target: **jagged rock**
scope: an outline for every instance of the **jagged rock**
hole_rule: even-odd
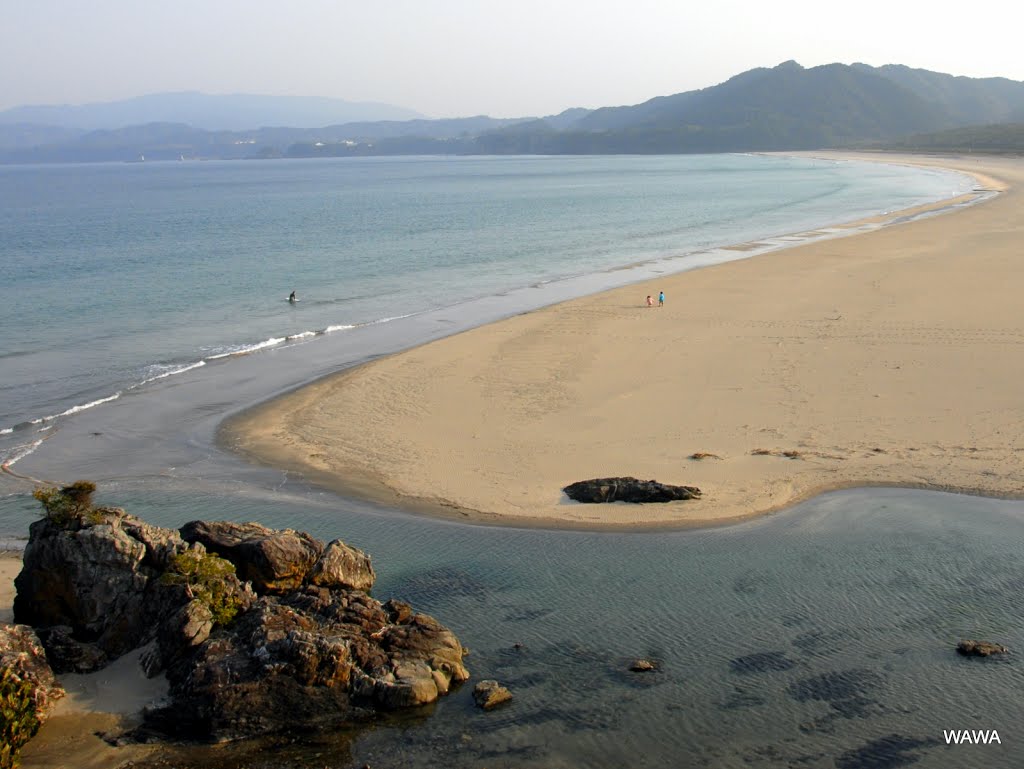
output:
[[[55,671],[87,672],[153,639],[158,620],[181,601],[178,590],[158,582],[168,555],[188,548],[175,531],[147,525],[118,509],[97,509],[91,517],[61,525],[44,517],[30,526],[30,540],[25,550],[23,568],[16,579],[15,620],[38,629]],[[43,632],[48,628],[70,627],[70,631]]]
[[[463,649],[452,632],[424,614],[415,614],[404,624],[396,625],[380,603],[360,591],[308,587],[284,596],[264,596],[229,629],[219,629],[190,656],[167,670],[172,704],[165,710],[148,714],[151,725],[182,738],[218,740],[292,729],[331,728],[377,709],[388,710],[429,703],[446,693],[452,681],[466,681],[468,673],[462,664]]]
[[[149,525],[123,513],[93,509],[55,521],[48,518],[33,524],[18,585],[15,613],[39,624],[42,643],[66,670],[86,671],[100,668],[123,653],[156,640],[141,658],[147,676],[166,671],[170,687],[167,704],[146,711],[146,728],[187,739],[222,740],[270,733],[338,726],[371,713],[430,703],[470,676],[461,661],[466,653],[452,631],[398,599],[382,604],[366,592],[374,578],[369,557],[337,540],[328,546],[301,531],[278,531],[255,524],[191,522],[178,533]],[[207,556],[207,548],[232,562],[237,574]]]
[[[1003,654],[1008,653],[1007,647],[987,641],[961,640],[957,647],[957,652],[962,655],[967,656],[977,656],[986,657],[995,654]]]
[[[387,601],[382,607],[388,612],[391,622],[395,624],[402,624],[406,623],[410,620],[414,613],[409,603],[392,598]]]
[[[375,574],[372,567],[370,557],[361,551],[344,543],[340,540],[334,540],[327,545],[323,553],[310,571],[309,582],[314,585],[326,587],[340,587],[367,591],[371,589],[375,580]]]
[[[301,586],[324,551],[324,544],[305,533],[292,530],[274,530],[255,523],[244,523],[191,521],[181,528],[180,533],[185,542],[201,542],[208,551],[215,553],[234,564],[240,579],[252,582],[253,588],[258,594],[271,593],[283,593]]]
[[[55,678],[54,673],[48,664],[46,654],[37,636],[30,627],[23,625],[0,625],[0,670],[8,669],[16,680],[28,682],[32,688],[31,696],[34,706],[36,719],[41,723],[45,721],[55,705],[57,700],[65,696],[65,692]]]
[[[645,659],[636,659],[630,665],[629,669],[634,672],[650,672],[656,670],[657,666],[652,661]]]
[[[110,657],[94,644],[76,640],[73,635],[75,629],[65,625],[38,628],[38,636],[52,663],[54,671],[58,673],[86,673],[101,669],[111,661]]]
[[[157,637],[157,654],[147,655],[142,664],[147,676],[152,677],[162,672],[208,639],[214,627],[213,611],[199,600],[192,600],[181,607],[162,622]]]
[[[512,694],[506,687],[502,686],[495,680],[483,680],[476,684],[472,695],[477,706],[485,710],[491,710],[499,705],[512,699]]]
[[[699,488],[691,486],[675,486],[663,484],[653,480],[645,481],[630,477],[619,477],[587,480],[574,483],[562,489],[573,500],[585,503],[602,503],[619,501],[633,503],[667,502],[700,498],[701,492]]]

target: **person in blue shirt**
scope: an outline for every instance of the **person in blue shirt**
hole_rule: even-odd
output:
[[[664,291],[660,291],[658,296],[659,306],[664,306],[665,300],[665,295]]]

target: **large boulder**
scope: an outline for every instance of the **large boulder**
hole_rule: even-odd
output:
[[[36,627],[45,644],[52,635],[56,645],[52,648],[47,644],[51,663],[57,672],[93,670],[152,639],[158,621],[169,608],[182,602],[181,589],[159,582],[169,557],[190,547],[172,530],[149,526],[115,508],[95,509],[89,516],[60,523],[45,517],[30,526],[30,540],[25,549],[23,568],[15,580],[14,616],[17,622]]]
[[[350,546],[339,540],[333,540],[327,546],[323,553],[310,571],[309,580],[312,585],[327,587],[339,587],[367,591],[371,589],[375,580],[375,574],[369,556],[356,548]]]
[[[300,587],[324,552],[323,544],[306,533],[292,530],[274,530],[256,523],[246,523],[191,521],[180,529],[181,536],[186,542],[203,544],[207,550],[228,560],[235,565],[240,580],[250,581],[258,594],[271,593],[280,594]]]
[[[619,501],[633,503],[661,503],[682,500],[698,499],[701,495],[700,489],[692,486],[676,486],[663,484],[653,480],[645,481],[630,477],[618,477],[614,478],[603,478],[580,481],[572,484],[562,489],[571,500],[586,503],[603,503]]]

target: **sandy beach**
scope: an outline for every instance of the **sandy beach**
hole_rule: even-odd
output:
[[[256,461],[300,472],[314,482],[347,493],[464,520],[521,525],[598,528],[699,525],[731,521],[775,511],[827,490],[853,486],[893,485],[1012,497],[1024,491],[1024,405],[1018,393],[1024,374],[1024,335],[1020,295],[1024,279],[1024,160],[992,157],[886,157],[880,160],[951,168],[973,173],[980,187],[1001,192],[985,202],[904,223],[902,213],[879,219],[893,222],[864,234],[828,239],[582,298],[469,331],[347,371],[250,410],[223,426],[223,443]],[[700,487],[702,499],[663,505],[579,505],[566,500],[560,489],[573,481],[604,476],[632,476]],[[665,291],[665,307],[646,307],[644,299]]]

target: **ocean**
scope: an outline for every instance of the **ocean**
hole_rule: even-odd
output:
[[[0,167],[0,279],[7,290],[0,343],[0,462],[16,461],[65,416],[99,406],[160,381],[235,356],[309,341],[439,310],[478,322],[489,318],[482,307],[515,290],[521,293],[498,315],[670,271],[737,257],[738,252],[714,253],[715,247],[805,231],[948,196],[971,187],[970,179],[941,171],[763,156],[714,155],[649,157],[376,158],[296,161],[152,163]],[[410,323],[402,335],[416,344],[418,323]],[[285,301],[294,289],[298,303]]]
[[[487,715],[474,708],[467,685],[432,707],[361,728],[291,743],[179,752],[177,766],[303,766],[607,767],[632,766],[781,767],[1020,766],[1024,755],[1016,730],[1024,711],[1022,669],[1015,656],[995,662],[962,659],[952,650],[962,637],[982,637],[1022,649],[1024,504],[908,490],[855,490],[828,494],[773,516],[724,528],[666,533],[600,533],[493,528],[433,520],[331,494],[277,469],[252,466],[216,447],[216,429],[225,417],[314,379],[398,350],[566,298],[736,258],[771,258],[771,250],[805,239],[837,236],[836,223],[950,197],[974,186],[965,176],[921,169],[764,156],[726,155],[654,157],[379,158],[335,160],[0,167],[0,273],[8,290],[0,348],[0,511],[0,538],[15,546],[38,514],[27,479],[98,481],[100,499],[165,527],[202,517],[304,529],[325,540],[339,537],[371,553],[379,576],[375,597],[400,596],[449,625],[473,651],[467,662],[475,680],[494,677],[513,688],[513,704]],[[1002,744],[947,746],[943,730],[997,730]],[[655,659],[659,671],[638,677],[625,669],[635,656]]]

